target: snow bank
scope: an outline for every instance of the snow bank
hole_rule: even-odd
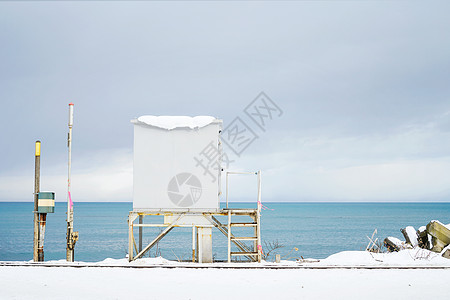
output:
[[[373,253],[365,251],[346,251],[331,255],[327,258],[320,261],[317,265],[338,266],[450,266],[450,259],[443,258],[440,254],[425,249],[417,248],[412,249],[406,249],[398,252],[384,253]]]
[[[261,263],[250,263],[246,262],[229,264],[225,262],[219,262],[207,264],[201,264],[189,262],[180,262],[167,260],[162,257],[150,258],[144,258],[129,262],[127,258],[119,259],[108,258],[99,262],[67,262],[64,260],[58,260],[36,263],[30,262],[0,262],[3,265],[13,264],[18,265],[39,264],[57,266],[67,265],[82,266],[121,266],[125,267],[138,266],[173,266],[182,268],[185,267],[211,267],[215,268],[228,267],[238,268],[279,267],[305,266],[310,267],[339,266],[372,267],[380,266],[384,267],[415,266],[421,267],[432,266],[437,266],[450,267],[450,260],[441,256],[450,246],[447,246],[442,253],[437,253],[417,247],[413,249],[406,249],[398,252],[380,253],[373,253],[366,251],[345,251],[334,254],[325,259],[320,260],[314,259],[306,259],[299,261],[293,261],[283,260],[279,263],[262,261]]]
[[[175,264],[179,263],[175,261],[170,261],[161,257],[156,257],[154,258],[143,258],[130,262],[129,263],[127,258],[119,259],[108,258],[102,261],[95,263],[96,265],[105,266],[127,266],[152,265],[150,266],[163,265]]]
[[[204,127],[210,124],[217,119],[211,116],[198,116],[194,117],[184,116],[158,116],[146,115],[138,118],[135,122],[139,123],[143,123],[152,126],[168,130],[171,130],[177,128],[192,128],[190,129],[200,128]]]

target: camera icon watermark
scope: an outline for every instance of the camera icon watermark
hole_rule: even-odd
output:
[[[176,175],[169,181],[167,190],[168,196],[172,203],[180,207],[189,207],[195,204],[200,198],[202,194],[202,186],[200,180],[194,175],[190,173],[180,173]]]

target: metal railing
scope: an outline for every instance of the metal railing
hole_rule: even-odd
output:
[[[228,189],[229,183],[228,185],[229,179],[229,175],[256,175],[257,177],[257,196],[258,210],[259,210],[262,208],[260,207],[261,203],[261,170],[254,172],[226,172],[226,209],[229,209],[228,195],[229,193],[228,194],[229,187]]]

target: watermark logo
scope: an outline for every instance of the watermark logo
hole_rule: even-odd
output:
[[[221,143],[225,144],[230,151],[238,157],[259,137],[256,132],[265,132],[268,125],[275,119],[280,117],[283,113],[280,107],[270,98],[263,92],[262,92],[242,110],[244,114],[237,115],[230,124],[222,131],[220,141],[218,146],[211,142],[194,158],[197,167],[203,168],[203,175],[211,178],[214,183],[216,180],[217,171],[223,167],[228,169],[230,164],[235,161],[229,158],[226,152],[222,152]]]
[[[254,131],[239,117],[237,117],[223,130],[222,137],[222,141],[239,157],[258,137]]]
[[[200,198],[202,194],[202,186],[200,180],[194,175],[190,173],[179,173],[170,180],[168,186],[168,190],[167,190],[169,198],[176,206],[183,207],[189,207],[195,204]]]
[[[196,167],[200,166],[203,170],[203,175],[207,175],[211,177],[213,183],[216,181],[216,177],[212,171],[217,171],[220,167],[220,153],[217,145],[216,145],[211,141],[194,159],[196,162]]]
[[[256,123],[259,128],[264,131],[267,124],[275,118],[273,117],[280,117],[283,113],[276,103],[269,98],[263,91],[244,109],[245,114],[255,123]]]

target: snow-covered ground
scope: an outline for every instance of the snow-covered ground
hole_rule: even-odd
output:
[[[450,261],[431,252],[413,249],[390,254],[372,254],[368,252],[356,251],[340,252],[320,261],[291,262],[283,261],[279,264],[264,262],[260,264],[231,264],[235,268],[226,268],[230,264],[218,263],[203,266],[210,266],[215,268],[193,268],[194,264],[173,262],[160,258],[148,258],[129,263],[124,259],[109,259],[96,263],[53,261],[42,264],[47,266],[37,266],[30,262],[0,262],[1,299],[187,299],[247,299],[251,298],[268,299],[280,298],[285,299],[377,299],[381,298],[416,299],[423,299],[447,288],[450,271]],[[270,269],[271,266],[300,267],[292,269]],[[153,268],[121,268],[121,266],[148,266]],[[62,267],[68,265],[78,266],[78,268]],[[408,269],[398,269],[398,267],[408,267]],[[10,266],[6,264],[13,264],[21,266]],[[260,265],[267,268],[255,268]],[[382,269],[372,269],[378,266]]]
[[[385,253],[373,253],[365,251],[346,251],[334,254],[323,260],[317,263],[318,265],[337,266],[366,266],[395,267],[399,267],[403,266],[408,267],[419,266],[417,267],[436,266],[445,266],[450,267],[450,259],[442,257],[440,253],[437,253],[417,247],[416,248],[403,250],[399,252]]]

